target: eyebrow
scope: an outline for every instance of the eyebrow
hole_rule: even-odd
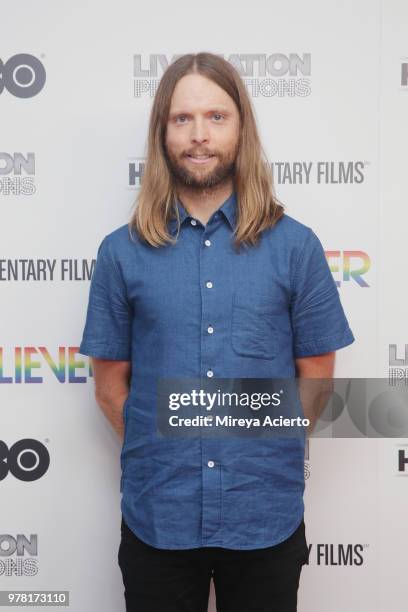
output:
[[[212,113],[218,113],[226,115],[231,115],[231,111],[229,111],[226,107],[217,106],[205,112],[205,114]],[[191,113],[187,111],[179,110],[174,110],[169,114],[169,118],[171,119],[177,116],[182,115],[191,116]]]

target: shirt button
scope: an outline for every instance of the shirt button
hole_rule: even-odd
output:
[[[211,241],[207,239],[206,241],[205,239],[205,244],[207,247],[211,245]]]
[[[206,282],[206,286],[207,288],[211,288],[213,287],[213,283],[211,281],[207,281],[209,282]]]
[[[216,221],[219,217],[219,214],[217,213],[215,213],[214,218]]]
[[[211,334],[214,332],[214,328],[211,326],[210,325],[207,329],[207,331],[210,335]]]
[[[208,461],[207,465],[209,466],[207,467],[213,468],[215,464],[214,461],[210,460],[211,461]]]
[[[191,225],[195,226],[197,223],[198,222],[194,219],[191,219]]]
[[[207,377],[211,377],[213,376],[213,372],[212,370],[208,370],[207,373]]]

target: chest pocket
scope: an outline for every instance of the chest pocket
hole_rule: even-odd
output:
[[[231,342],[233,350],[240,355],[253,358],[272,359],[278,354],[278,335],[277,330],[273,324],[272,313],[272,307],[268,302],[271,297],[261,294],[241,293],[237,292],[233,294],[232,303],[232,315]]]

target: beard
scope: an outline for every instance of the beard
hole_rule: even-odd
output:
[[[173,154],[165,147],[166,158],[170,172],[176,183],[191,190],[198,191],[213,189],[222,185],[234,177],[236,168],[236,161],[238,146],[233,150],[225,154],[220,154],[216,151],[212,152],[217,162],[214,168],[210,170],[199,166],[190,170],[182,160],[187,160],[187,154],[183,153],[181,158]]]

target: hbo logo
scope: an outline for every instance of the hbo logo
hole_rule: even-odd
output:
[[[42,89],[45,83],[46,77],[45,69],[42,63],[35,57],[29,54],[19,54],[12,56],[5,64],[0,58],[0,95],[5,88],[11,94],[20,98],[29,98],[38,94]]]
[[[0,440],[0,481],[4,479],[9,472],[18,479],[24,481],[33,481],[42,477],[48,469],[50,462],[50,457],[47,449],[42,443],[37,440],[31,439],[22,439],[12,445],[10,450],[4,442]]]

